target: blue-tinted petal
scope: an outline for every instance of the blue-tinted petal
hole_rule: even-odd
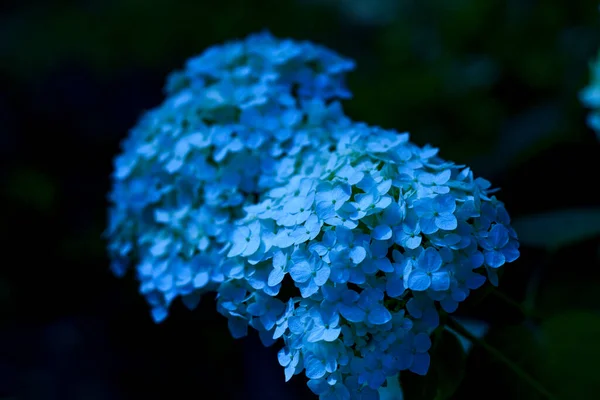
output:
[[[312,276],[312,269],[308,261],[302,261],[292,265],[289,270],[290,275],[295,282],[302,283],[307,282]]]
[[[391,297],[397,297],[404,293],[405,289],[404,283],[403,279],[399,279],[395,278],[395,279],[388,278],[387,282],[386,283],[386,290],[387,294]]]
[[[435,197],[433,201],[435,210],[441,213],[453,213],[456,208],[456,200],[452,194],[442,194]]]
[[[323,265],[316,273],[314,277],[314,281],[317,286],[321,286],[325,284],[327,281],[330,275],[331,270],[329,266],[325,265]]]
[[[351,248],[349,252],[350,259],[351,259],[354,264],[358,264],[364,260],[367,254],[365,249],[361,246],[356,246],[352,248]]]
[[[422,241],[422,239],[421,235],[418,235],[414,236],[408,236],[404,242],[404,246],[409,249],[415,249],[419,247]]]
[[[429,368],[430,362],[430,357],[428,353],[418,353],[413,356],[413,362],[410,368],[410,371],[415,373],[419,375],[426,375]]]
[[[307,298],[311,296],[316,293],[319,289],[319,286],[315,283],[313,279],[311,279],[304,283],[300,283],[297,285],[300,289],[301,295],[303,298]]]
[[[280,268],[273,268],[269,274],[267,282],[268,286],[275,286],[282,282],[282,281],[285,276],[285,272]]]
[[[418,266],[425,271],[432,272],[437,271],[441,266],[443,261],[438,251],[434,247],[429,247],[420,254],[418,258]]]
[[[431,340],[429,336],[425,333],[420,333],[414,336],[413,342],[414,348],[417,352],[422,353],[428,351],[431,346]]]
[[[351,322],[363,322],[366,316],[366,312],[355,305],[340,304],[339,309],[342,316]]]
[[[228,326],[233,338],[238,339],[246,336],[247,334],[248,323],[245,319],[234,317],[228,319]]]
[[[458,225],[456,217],[452,214],[442,214],[444,215],[440,215],[435,218],[435,222],[436,226],[440,229],[449,231],[452,230],[456,229]]]
[[[376,226],[372,232],[372,237],[377,240],[387,240],[391,238],[392,236],[392,229],[387,225],[378,225],[380,226]]]
[[[426,234],[432,234],[438,231],[439,227],[438,229],[436,222],[436,218],[432,215],[423,215],[419,221],[420,227],[421,227],[421,231]]]
[[[155,322],[155,323],[159,323],[166,319],[168,312],[166,308],[164,307],[156,307],[152,308],[151,313],[152,317]]]
[[[328,342],[332,342],[336,340],[339,336],[341,332],[341,328],[337,327],[338,328],[330,328],[325,330],[323,336],[323,340],[327,341]]]
[[[382,305],[378,304],[371,308],[368,314],[368,321],[375,325],[381,325],[386,323],[390,321],[392,317],[391,313]]]
[[[409,289],[416,291],[422,291],[426,290],[430,287],[431,283],[431,279],[429,275],[425,272],[420,270],[415,270],[409,275],[407,284]]]
[[[433,272],[431,279],[431,288],[435,291],[444,291],[449,289],[450,285],[450,277],[448,273],[444,271],[445,272]]]
[[[322,361],[310,353],[305,356],[304,360],[304,364],[307,378],[312,379],[318,379],[323,377],[326,373],[325,365]]]
[[[494,251],[486,251],[484,254],[485,261],[486,265],[492,268],[498,268],[505,264],[505,257],[503,253],[502,252],[493,250]]]
[[[281,366],[285,367],[290,364],[291,360],[292,360],[292,356],[288,349],[284,347],[278,351],[278,360]]]

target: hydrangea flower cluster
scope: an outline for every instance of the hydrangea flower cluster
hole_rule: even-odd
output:
[[[282,339],[284,345],[278,356],[287,380],[303,371],[313,392],[323,399],[376,399],[389,378],[404,370],[424,375],[429,367],[430,334],[439,324],[439,309],[450,313],[487,279],[497,285],[497,269],[519,257],[517,237],[502,203],[494,197],[489,181],[474,177],[470,168],[441,159],[436,148],[413,145],[406,134],[354,122],[345,117],[337,100],[350,97],[343,84],[344,75],[354,64],[319,46],[274,38],[266,33],[210,50],[189,62],[185,71],[172,75],[167,90],[169,97],[162,106],[148,113],[126,141],[123,154],[117,157],[108,234],[114,272],[123,273],[130,260],[135,260],[142,293],[149,299],[156,322],[165,319],[170,302],[179,295],[192,309],[205,291],[216,291],[218,311],[226,317],[233,337],[245,336],[249,326],[257,330],[265,346]]]
[[[434,148],[416,146],[408,141],[408,135],[358,124],[336,128],[344,131],[333,152],[325,152],[286,184],[268,191],[258,204],[246,206],[247,215],[236,223],[227,254],[232,266],[225,274],[226,280],[218,294],[218,310],[229,318],[233,335],[244,336],[247,324],[257,329],[266,345],[282,336],[286,345],[278,354],[287,378],[304,371],[314,392],[325,398],[377,398],[377,391],[388,378],[405,369],[424,375],[429,367],[429,336],[439,323],[436,304],[449,313],[488,277],[496,284],[497,268],[519,257],[517,238],[504,207],[491,193],[489,181],[474,177],[470,169],[441,159]],[[285,302],[276,297],[287,285],[296,289],[297,295]]]
[[[587,119],[588,126],[594,130],[599,140],[600,140],[600,54],[595,61],[591,63],[590,69],[591,79],[589,85],[580,92],[580,99],[584,106],[589,108],[592,110]]]
[[[216,289],[225,279],[221,271],[223,245],[228,242],[232,222],[241,216],[243,205],[267,189],[287,181],[296,171],[298,162],[327,143],[330,124],[344,124],[347,120],[336,100],[351,97],[344,84],[345,73],[353,68],[353,63],[323,47],[306,42],[279,40],[267,33],[253,35],[244,40],[213,47],[187,62],[186,68],[169,76],[166,88],[167,98],[163,104],[145,114],[123,144],[123,153],[116,158],[107,234],[113,271],[121,276],[133,260],[137,260],[136,270],[141,283],[141,290],[152,306],[153,317],[158,322],[166,317],[169,304],[180,295],[188,306],[195,307],[202,292]]]

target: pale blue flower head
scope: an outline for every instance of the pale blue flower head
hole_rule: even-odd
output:
[[[232,276],[240,276],[240,268],[226,256],[256,257],[265,253],[260,223],[236,227],[231,224],[243,214],[242,207],[253,204],[258,196],[268,189],[286,182],[302,168],[300,161],[312,152],[329,145],[329,125],[347,123],[338,101],[351,96],[344,83],[345,74],[353,68],[353,62],[319,45],[288,39],[279,39],[265,32],[208,49],[187,61],[185,68],[170,75],[165,90],[167,97],[161,105],[145,113],[124,141],[121,154],[116,157],[110,196],[109,227],[106,233],[113,270],[122,275],[130,264],[135,265],[142,292],[152,305],[154,320],[165,319],[170,302],[180,295],[190,307],[196,306],[202,292],[217,289],[222,282]],[[313,239],[319,228],[315,226],[308,233],[294,232],[295,242],[301,241],[304,234]],[[302,212],[298,209],[289,223],[305,222]],[[260,285],[260,268],[251,286]],[[269,206],[264,206],[263,215],[269,215]]]
[[[217,310],[227,318],[232,337],[242,337],[253,327],[267,346],[282,338],[283,346],[277,355],[287,380],[303,372],[312,391],[322,399],[379,399],[379,389],[404,370],[423,375],[429,370],[430,333],[440,324],[439,311],[451,312],[487,280],[496,285],[498,268],[519,258],[519,244],[503,204],[494,197],[490,182],[474,176],[470,169],[441,158],[436,148],[411,144],[408,134],[353,122],[344,116],[339,100],[351,96],[342,82],[354,63],[312,43],[277,39],[266,32],[211,48],[188,61],[184,69],[171,75],[166,87],[167,98],[162,105],[146,113],[123,144],[123,152],[116,158],[107,235],[114,272],[122,275],[132,263],[156,321],[166,318],[170,303],[178,296],[192,309],[205,291],[216,291]]]
[[[386,380],[404,370],[425,375],[429,366],[430,333],[439,325],[439,309],[451,312],[488,278],[495,282],[497,268],[519,257],[517,238],[504,207],[491,193],[489,181],[473,177],[472,170],[440,158],[436,149],[417,146],[409,141],[408,135],[362,124],[336,124],[330,137],[332,153],[316,149],[303,162],[311,167],[298,172],[288,181],[265,192],[255,205],[245,207],[246,216],[234,223],[244,234],[240,240],[235,234],[229,255],[247,265],[252,264],[266,269],[265,285],[257,293],[295,293],[276,308],[282,311],[272,329],[261,329],[261,336],[284,339],[285,346],[280,352],[280,363],[284,367],[286,379],[303,372],[309,380],[309,387],[322,398],[334,396],[378,396],[377,391]],[[253,241],[246,233],[259,231],[261,252],[259,256],[246,257],[240,251]],[[248,325],[256,327],[256,316],[219,306],[219,312],[231,319],[243,316]],[[249,308],[258,301],[249,290],[246,302]],[[249,282],[252,269],[248,269],[240,281]]]
[[[590,82],[579,94],[580,100],[584,106],[590,109],[590,112],[587,118],[587,123],[590,128],[594,130],[594,131],[600,141],[600,54],[590,65]]]

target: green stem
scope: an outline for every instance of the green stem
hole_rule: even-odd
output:
[[[504,354],[494,347],[490,345],[483,340],[478,338],[473,335],[459,323],[452,318],[447,318],[446,325],[453,330],[473,343],[473,345],[479,345],[489,353],[507,366],[517,375],[526,382],[533,388],[548,399],[557,400],[557,398],[553,395],[539,382],[527,372],[504,355]]]
[[[535,307],[535,303],[537,295],[538,290],[540,285],[541,276],[541,272],[547,267],[550,262],[550,256],[546,255],[542,261],[542,263],[537,265],[529,279],[526,290],[525,297],[523,304],[524,309],[532,313]]]
[[[509,305],[519,309],[524,316],[537,320],[541,319],[541,316],[532,309],[532,308],[518,302],[507,295],[503,292],[497,289],[493,289],[491,293]]]

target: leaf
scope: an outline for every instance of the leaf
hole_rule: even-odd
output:
[[[526,159],[538,153],[550,144],[560,140],[558,127],[564,124],[564,108],[558,100],[549,100],[533,107],[512,118],[506,120],[499,136],[499,142],[496,148],[494,160],[498,161],[497,165],[501,168],[506,165],[507,156],[515,161]]]
[[[573,277],[565,273],[562,277],[562,281],[557,280],[553,282],[545,283],[540,288],[535,300],[535,308],[543,315],[550,315],[569,310],[593,310],[600,311],[600,299],[596,294],[600,279],[590,275],[583,279],[580,277]]]
[[[486,399],[512,399],[547,400],[512,370],[510,366],[500,361],[481,346],[474,346],[470,353],[464,381],[455,395],[455,399],[471,398],[481,395],[481,388],[488,387],[494,387],[493,391],[485,394]],[[493,328],[485,335],[485,342],[498,350],[513,363],[521,368],[538,380],[538,371],[542,355],[535,331],[528,327],[521,325],[506,326]]]
[[[512,224],[518,235],[520,242],[526,245],[534,247],[543,247],[549,250],[555,250],[586,239],[600,235],[600,208],[592,208],[588,209],[578,209],[562,210],[526,216],[514,219]]]
[[[600,391],[600,382],[597,377],[600,358],[600,315],[591,312],[579,311],[569,311],[554,316],[543,322],[541,328],[541,340],[544,356],[540,366],[544,380],[559,399],[576,399],[580,400],[595,399]]]
[[[597,365],[600,358],[600,315],[594,312],[580,311],[567,311],[555,315],[543,321],[540,326],[522,325],[510,326],[491,331],[486,337],[486,342],[500,351],[506,357],[529,374],[556,399],[561,400],[575,399],[580,400],[595,399],[600,389],[600,382],[597,378]],[[456,398],[469,398],[478,393],[477,387],[495,386],[492,398],[518,398],[538,400],[549,399],[521,378],[507,365],[487,356],[485,349],[477,348],[473,352],[467,378]]]
[[[451,398],[462,382],[465,373],[466,355],[460,342],[456,335],[447,330],[442,330],[433,335],[433,345],[430,351],[431,357],[431,364],[427,375],[421,376],[408,372],[403,371],[401,374],[401,384],[404,394],[406,400],[443,400]]]

